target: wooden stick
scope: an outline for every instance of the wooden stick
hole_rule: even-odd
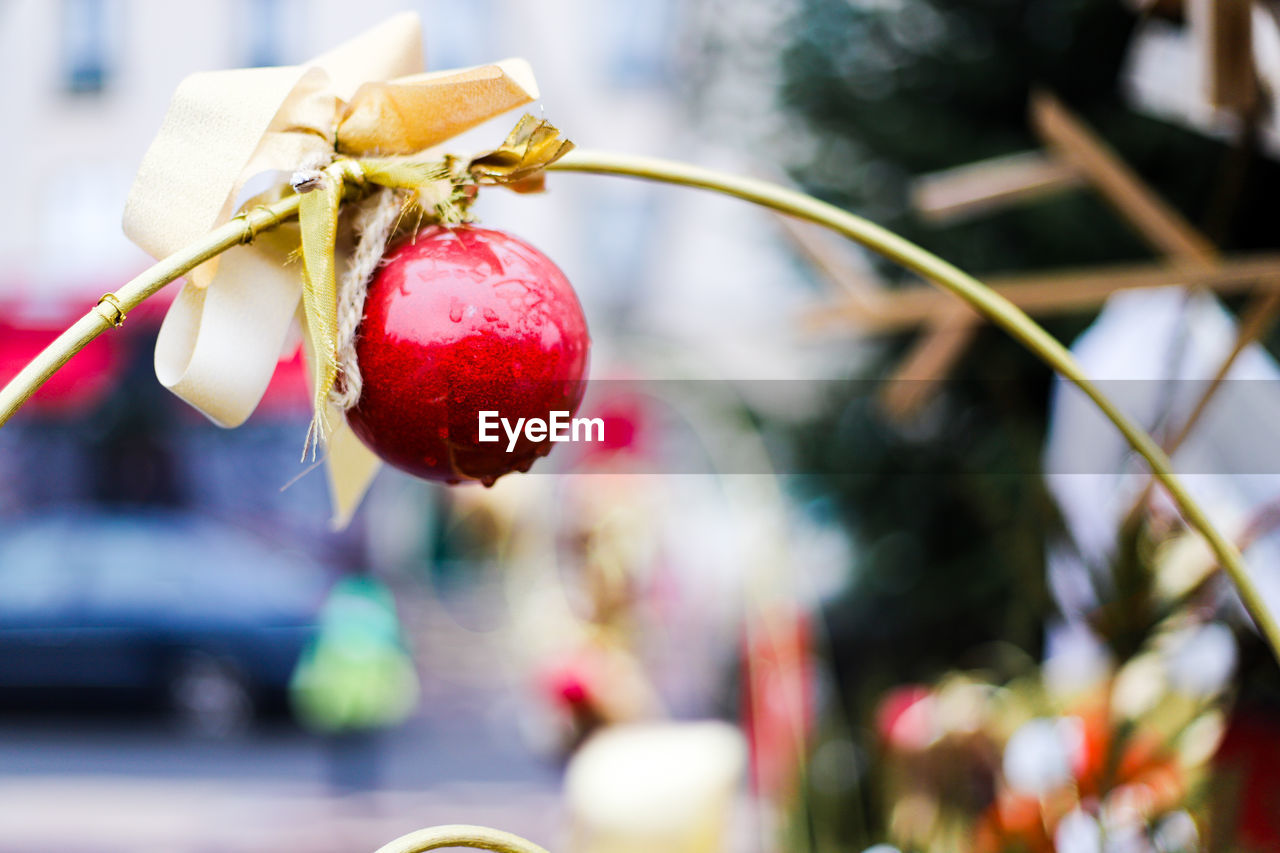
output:
[[[1038,275],[1010,275],[989,277],[988,282],[996,291],[1023,310],[1036,315],[1065,314],[1095,308],[1116,291],[1181,285],[1206,288],[1221,294],[1255,291],[1264,292],[1280,291],[1280,254],[1271,253],[1226,258],[1210,268],[1189,268],[1182,265],[1142,264],[1074,270]],[[802,328],[816,332],[854,327],[873,333],[893,332],[918,326],[940,316],[950,300],[945,295],[923,287],[910,287],[884,294],[875,304],[838,300],[807,310],[801,317]]]
[[[1006,155],[922,176],[913,181],[910,193],[913,206],[923,219],[937,224],[952,223],[989,213],[1007,206],[1051,195],[1080,186],[1084,177],[1072,164],[1040,151],[1030,151]]]
[[[1008,206],[1050,196],[1080,186],[1083,181],[1082,174],[1069,163],[1040,151],[1031,151],[1006,155],[923,176],[914,181],[911,190],[912,205],[924,220],[938,224],[954,223],[991,213]],[[949,311],[929,320],[911,349],[896,367],[880,395],[880,402],[885,412],[895,420],[904,421],[914,416],[928,401],[977,333],[981,319],[971,311]]]
[[[1088,178],[1090,182],[1150,244],[1162,254],[1207,266],[1213,265],[1217,255],[1215,247],[1169,204],[1153,192],[1113,150],[1078,119],[1054,95],[1041,91],[1033,94],[1031,108],[1033,127],[1049,147]]]
[[[937,211],[942,217],[969,214],[1040,193],[1061,190],[1087,179],[1155,249],[1194,266],[1212,266],[1218,254],[1210,242],[1155,192],[1151,190],[1109,146],[1052,95],[1042,91],[1032,96],[1032,123],[1055,156],[1050,158],[1035,154],[987,161],[945,173],[919,186],[914,198],[922,211]],[[901,375],[910,376],[927,364],[943,375],[973,333],[958,334],[953,327],[956,320],[945,318],[933,321],[900,370]],[[920,386],[913,392],[897,392],[891,387],[885,392],[894,399],[894,410],[900,417],[911,413],[906,401],[922,404],[928,397],[928,386]]]
[[[1272,324],[1280,310],[1280,284],[1273,282],[1276,288],[1255,296],[1242,314],[1233,348],[1220,365],[1209,385],[1201,395],[1191,413],[1176,434],[1167,442],[1168,452],[1173,453],[1183,444],[1199,421],[1212,398],[1229,373],[1239,356],[1247,346],[1262,336]]]
[[[857,268],[829,237],[829,232],[819,226],[787,216],[777,216],[786,235],[803,256],[821,272],[825,280],[838,286],[840,292],[849,300],[872,304],[884,297],[885,289],[881,284]]]
[[[923,176],[914,181],[911,190],[912,205],[924,220],[939,224],[954,223],[993,212],[1007,206],[1045,197],[1079,186],[1082,182],[1082,175],[1068,163],[1039,151],[1031,151],[1006,155]],[[979,318],[971,312],[949,312],[929,320],[912,348],[895,369],[880,395],[881,404],[890,417],[900,421],[910,418],[924,406],[978,331]]]
[[[880,392],[879,401],[886,414],[897,421],[905,421],[917,414],[932,397],[941,383],[977,333],[981,325],[979,316],[961,304],[930,320],[912,348],[896,367],[889,381]]]
[[[880,393],[880,403],[890,417],[900,421],[909,418],[925,404],[978,329],[981,317],[960,303],[955,303],[929,324],[911,351],[898,365]],[[779,217],[785,232],[800,251],[822,272],[827,280],[839,286],[849,302],[858,304],[864,310],[875,311],[884,301],[889,291],[862,275],[827,237],[825,232],[808,223],[788,217]],[[962,322],[962,315],[969,317],[967,324]]]
[[[953,223],[993,212],[1007,206],[1049,196],[1082,185],[1084,177],[1071,163],[1040,151],[1030,151],[1001,156],[924,176],[914,182],[911,190],[912,204],[923,219],[938,224]],[[980,319],[971,312],[945,312],[929,320],[912,348],[895,369],[880,396],[880,402],[889,416],[900,422],[910,418],[925,405],[977,332]]]
[[[1253,3],[1248,0],[1191,0],[1188,4],[1188,18],[1193,36],[1205,73],[1205,97],[1211,105],[1243,114],[1255,108],[1259,93],[1253,50],[1252,13]]]

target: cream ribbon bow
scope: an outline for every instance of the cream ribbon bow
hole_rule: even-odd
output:
[[[416,14],[400,14],[315,59],[296,66],[196,73],[180,83],[158,135],[147,152],[131,190],[124,217],[125,234],[157,259],[175,252],[231,218],[240,209],[281,196],[290,174],[304,164],[327,161],[337,153],[349,156],[412,154],[436,145],[488,119],[539,97],[532,72],[524,60],[514,59],[464,70],[422,73],[421,26]],[[237,247],[195,269],[175,299],[161,327],[154,356],[158,381],[222,427],[237,427],[252,413],[265,391],[300,312],[303,286],[301,266],[286,262],[300,244],[297,224],[288,224],[259,235],[252,244]],[[325,461],[336,526],[346,525],[380,465],[377,458],[354,437],[339,414],[333,414]],[[275,188],[246,200],[247,189],[266,175]],[[337,266],[342,270],[348,253],[339,243]]]

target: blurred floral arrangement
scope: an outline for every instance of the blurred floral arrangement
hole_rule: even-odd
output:
[[[887,840],[867,850],[942,853],[1111,853],[1188,853],[1205,850],[1275,850],[1274,808],[1265,805],[1275,791],[1247,755],[1260,741],[1242,729],[1234,710],[1239,647],[1232,624],[1236,604],[1222,593],[1213,560],[1195,538],[1182,531],[1157,536],[1147,525],[1124,538],[1120,550],[1147,581],[1124,608],[1148,624],[1128,654],[1115,652],[1125,641],[1110,614],[1053,629],[1043,661],[1022,663],[1011,676],[989,671],[950,671],[932,683],[897,686],[883,693],[874,707],[863,781],[872,806],[865,820],[870,832]]]
[[[1225,729],[1222,693],[1196,694],[1172,677],[1156,687],[1147,678],[1150,665],[1166,665],[1169,649],[1155,650],[1104,674],[1097,683],[1071,694],[1055,692],[1044,669],[1004,685],[991,684],[976,676],[954,674],[929,687],[899,689],[886,697],[882,715],[886,785],[893,805],[888,816],[889,835],[905,848],[938,851],[1082,851],[1107,850],[1197,851],[1211,757]],[[1178,645],[1220,642],[1220,626],[1209,625],[1170,632]],[[1135,716],[1127,705],[1134,701],[1151,706]]]

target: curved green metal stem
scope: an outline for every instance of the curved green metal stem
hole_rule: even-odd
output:
[[[915,272],[957,296],[1032,351],[1039,358],[1078,387],[1117,428],[1134,450],[1145,459],[1155,476],[1175,502],[1187,523],[1202,535],[1235,586],[1247,610],[1276,655],[1280,659],[1280,627],[1270,613],[1237,548],[1218,531],[1173,470],[1170,459],[1149,434],[1127,417],[1086,375],[1069,351],[1018,307],[963,271],[882,227],[839,208],[796,191],[767,182],[673,161],[578,149],[547,167],[551,170],[625,176],[715,191],[828,227]]]
[[[493,851],[497,853],[549,853],[545,849],[524,839],[509,833],[484,827],[468,825],[447,825],[420,830],[404,835],[379,848],[375,853],[421,853],[432,850],[451,848],[466,848]]]
[[[715,191],[826,226],[908,268],[953,293],[1027,347],[1043,361],[1081,389],[1147,462],[1186,520],[1205,538],[1216,558],[1235,585],[1245,607],[1278,658],[1280,654],[1280,627],[1268,610],[1237,549],[1216,528],[1173,471],[1170,460],[1153,439],[1094,385],[1065,347],[1008,300],[954,266],[876,224],[804,194],[771,183],[673,161],[577,149],[549,166],[550,170],[619,175]],[[200,263],[296,215],[299,196],[293,194],[272,205],[247,212],[210,233],[205,239],[155,265],[115,293],[122,314]],[[111,326],[112,312],[95,308],[58,338],[0,392],[0,426],[70,357]]]

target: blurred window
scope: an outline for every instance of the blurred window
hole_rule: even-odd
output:
[[[590,202],[590,221],[597,223],[591,246],[591,254],[594,265],[605,273],[600,279],[609,283],[609,290],[599,295],[621,319],[628,319],[638,307],[639,294],[646,292],[642,282],[652,268],[651,249],[658,213],[651,188],[638,185],[623,185],[616,187],[602,188]]]
[[[427,66],[433,70],[469,66],[493,61],[494,30],[502,28],[492,0],[468,0],[462,3],[433,0],[428,3],[423,15]]]
[[[673,41],[673,24],[672,6],[669,0],[649,0],[649,2],[605,4],[600,7],[608,17],[606,23],[608,36],[606,42],[609,75],[613,84],[620,87],[647,87],[660,85],[666,81],[670,46]]]
[[[182,606],[184,592],[181,575],[188,570],[181,561],[182,556],[169,537],[153,537],[144,526],[100,537],[100,547],[93,561],[92,577],[88,595],[90,607],[101,613],[152,613],[171,610]]]
[[[67,516],[28,525],[24,530],[0,532],[0,626],[14,617],[55,615],[82,608],[96,616],[155,616],[172,619],[209,618],[248,620],[282,617],[306,618],[321,605],[330,580],[322,567],[301,553],[281,549],[227,527],[139,516],[106,518]]]
[[[284,44],[285,28],[285,3],[281,0],[244,0],[246,7],[246,36],[244,42],[247,46],[246,65],[252,67],[274,66],[286,63]]]
[[[102,537],[105,548],[94,560],[93,605],[107,611],[163,611],[174,613],[250,617],[270,612],[297,611],[318,603],[324,589],[325,577],[316,567],[233,530],[196,524],[171,526],[149,522],[119,526]]]
[[[108,8],[108,0],[63,0],[61,22],[61,46],[65,89],[72,94],[98,94],[106,88],[110,72],[110,56],[109,35],[113,28],[108,14],[117,10]]]
[[[65,613],[73,607],[77,593],[77,579],[83,574],[72,560],[70,550],[61,546],[67,541],[64,531],[42,527],[18,536],[0,544],[0,626],[8,617],[41,616]]]
[[[32,291],[32,299],[56,304],[70,297],[90,297],[102,290],[100,282],[126,278],[146,260],[145,255],[124,237],[118,220],[133,177],[133,167],[103,157],[59,161],[41,176],[41,185],[46,191],[37,198],[31,215],[38,221],[37,241],[28,247],[43,285]],[[76,251],[67,252],[66,235],[76,234]]]
[[[204,563],[217,569],[194,580],[200,596],[210,609],[233,609],[244,614],[298,612],[318,604],[327,588],[328,580],[319,567],[299,555],[269,547],[252,539],[222,536],[215,539],[211,537],[199,545]]]

